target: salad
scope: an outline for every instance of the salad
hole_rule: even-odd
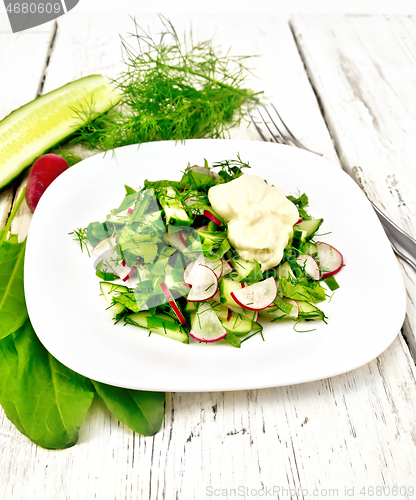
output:
[[[329,291],[339,288],[334,276],[343,266],[342,254],[332,246],[314,239],[324,219],[313,219],[306,210],[308,199],[306,194],[284,197],[296,207],[296,223],[290,226],[289,236],[282,249],[282,260],[273,267],[265,269],[255,257],[246,261],[230,242],[227,221],[216,212],[210,202],[209,190],[214,187],[235,181],[244,175],[242,170],[250,166],[239,159],[217,162],[210,168],[205,160],[204,167],[188,165],[180,181],[161,180],[144,182],[144,188],[137,190],[125,185],[126,194],[119,207],[112,209],[104,222],[92,222],[86,227],[71,232],[93,258],[96,275],[101,279],[100,289],[115,322],[123,322],[183,343],[224,341],[236,347],[256,334],[263,336],[262,322],[291,320],[295,322],[317,320],[326,321],[327,317],[317,304],[326,300]]]

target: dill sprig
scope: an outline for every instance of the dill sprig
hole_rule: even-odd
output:
[[[257,93],[242,87],[249,71],[244,64],[248,56],[217,55],[210,39],[188,47],[185,39],[181,41],[172,23],[161,15],[163,29],[159,41],[155,41],[150,34],[140,28],[134,18],[135,32],[129,35],[134,39],[131,43],[122,38],[123,58],[126,68],[113,82],[124,95],[118,107],[97,118],[88,109],[81,112],[90,119],[77,133],[74,140],[90,147],[107,151],[116,147],[132,144],[160,140],[174,140],[179,141],[191,138],[223,138],[231,127],[241,122],[246,111],[254,106],[258,101]]]
[[[88,244],[87,229],[85,228],[79,228],[74,230],[70,233],[67,234],[71,235],[75,235],[74,241],[79,241],[81,252],[83,252],[84,246],[87,251],[89,257],[90,255]]]

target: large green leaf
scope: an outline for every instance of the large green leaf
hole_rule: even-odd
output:
[[[45,349],[36,336],[28,318],[21,328],[0,341],[0,402],[9,418],[22,433],[35,443],[45,448],[52,449],[68,448],[77,442],[80,427],[94,398],[94,388],[89,380],[67,368],[58,361]]]
[[[164,393],[158,392],[142,391],[118,388],[94,381],[92,381],[97,392],[111,412],[117,418],[131,429],[141,434],[149,436],[156,434],[160,428],[163,420],[164,412]]]
[[[23,270],[25,249],[26,241],[19,243],[13,243],[9,241],[2,241],[0,244],[0,339],[4,338],[21,327],[27,317],[23,283]]]

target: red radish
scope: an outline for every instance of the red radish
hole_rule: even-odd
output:
[[[184,274],[184,282],[188,285],[192,286],[194,277],[193,268],[201,264],[206,266],[213,270],[217,278],[220,279],[223,275],[223,270],[225,266],[226,262],[222,259],[218,259],[217,261],[213,261],[206,257],[201,254],[195,262],[191,262],[185,269]],[[197,267],[194,271],[196,272]]]
[[[135,276],[137,271],[136,270],[135,266],[133,266],[128,273],[122,280],[124,282],[125,282],[129,279]]]
[[[214,215],[209,211],[208,210],[204,210],[204,216],[206,217],[216,224],[220,226],[222,226],[222,222]]]
[[[183,231],[180,231],[179,236],[180,234],[180,239],[185,247],[187,248],[186,237],[186,236]]]
[[[135,212],[134,211],[133,208],[128,208],[127,213],[131,215]]]
[[[203,302],[199,306],[192,320],[190,336],[201,342],[214,342],[220,340],[225,337],[227,333],[224,328],[221,322],[212,308],[209,303]]]
[[[202,254],[200,254],[197,259],[193,262],[192,262],[185,268],[184,275],[184,282],[189,285],[187,286],[192,286],[195,275],[197,271],[199,265],[205,265],[205,256]]]
[[[198,228],[197,227],[197,231],[207,231],[208,227],[207,225],[204,225]]]
[[[218,287],[218,281],[216,276],[212,269],[208,267],[203,265],[198,265],[197,269],[193,278],[191,291],[186,299],[190,302],[199,302],[207,300],[211,298],[216,294]]]
[[[287,316],[289,318],[298,318],[299,316],[299,306],[297,302],[295,300],[284,297],[283,299],[284,301],[289,303],[293,306],[290,312]]]
[[[102,256],[104,253],[112,251],[116,243],[116,237],[112,236],[105,239],[100,242],[91,250],[91,254],[95,256]]]
[[[321,275],[318,264],[312,256],[308,255],[299,255],[296,259],[296,260],[301,267],[305,266],[304,267],[306,274],[314,280],[319,280]]]
[[[270,277],[265,280],[258,282],[235,291],[230,294],[236,303],[245,309],[257,311],[267,308],[275,299],[277,295],[277,284],[274,278]]]
[[[227,321],[230,321],[232,315],[232,311],[229,309],[228,308]]]
[[[194,262],[190,262],[186,267],[183,274],[183,280],[185,284],[185,285],[189,286],[193,286],[191,285],[189,277],[191,272],[194,266]]]
[[[205,175],[216,178],[216,179],[219,178],[218,174],[214,172],[212,172],[209,168],[205,167],[195,166],[193,166],[188,169],[196,173]]]
[[[222,276],[226,276],[227,275],[233,271],[233,268],[229,262],[222,259],[223,263],[222,272]]]
[[[168,234],[168,238],[170,245],[176,248],[181,251],[185,250],[187,247],[185,243],[183,242],[182,237],[181,235],[182,231],[178,232],[175,232]]]
[[[168,288],[164,282],[163,281],[160,285],[164,294],[167,299],[170,306],[174,312],[178,319],[181,324],[181,325],[185,325],[186,321],[170,292]]]
[[[340,271],[343,265],[343,257],[341,253],[332,246],[326,243],[320,242],[316,242],[319,263],[322,274],[322,278],[324,279],[333,275],[334,275]]]
[[[62,173],[69,168],[68,163],[60,156],[53,154],[47,154],[38,158],[33,164],[30,170],[26,190],[26,201],[29,208],[33,213],[41,197],[50,184]]]

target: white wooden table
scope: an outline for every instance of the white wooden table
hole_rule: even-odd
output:
[[[394,493],[377,494],[376,487],[399,487],[397,498],[412,498],[409,487],[416,487],[416,390],[414,357],[416,353],[416,275],[407,265],[401,265],[409,296],[407,316],[402,332],[380,357],[353,372],[312,383],[271,389],[220,393],[167,393],[165,417],[161,431],[154,437],[140,437],[114,419],[103,406],[95,402],[81,431],[79,444],[65,451],[47,451],[29,442],[0,412],[0,499],[15,500],[156,499],[250,498],[257,496],[280,498],[365,498],[362,488],[374,487],[374,497],[390,498]],[[254,16],[222,15],[199,17],[170,16],[178,31],[191,28],[194,40],[205,40],[216,34],[217,45],[238,54],[261,54],[250,62],[256,77],[248,83],[257,90],[265,90],[303,142],[355,177],[369,197],[406,231],[416,238],[416,168],[416,18],[409,16],[323,16],[299,15],[288,19],[259,14]],[[0,118],[38,95],[84,75],[98,73],[113,76],[121,70],[119,37],[133,28],[128,15],[79,15],[72,13],[33,31],[12,35],[5,15],[0,16]],[[30,222],[29,209],[22,207],[11,229],[23,238]],[[14,198],[12,188],[0,193],[0,228],[4,223]],[[157,17],[137,14],[139,25],[160,27]],[[232,132],[232,137],[259,139],[254,131],[243,127]],[[386,303],[368,314],[382,315],[392,291],[386,290]]]

